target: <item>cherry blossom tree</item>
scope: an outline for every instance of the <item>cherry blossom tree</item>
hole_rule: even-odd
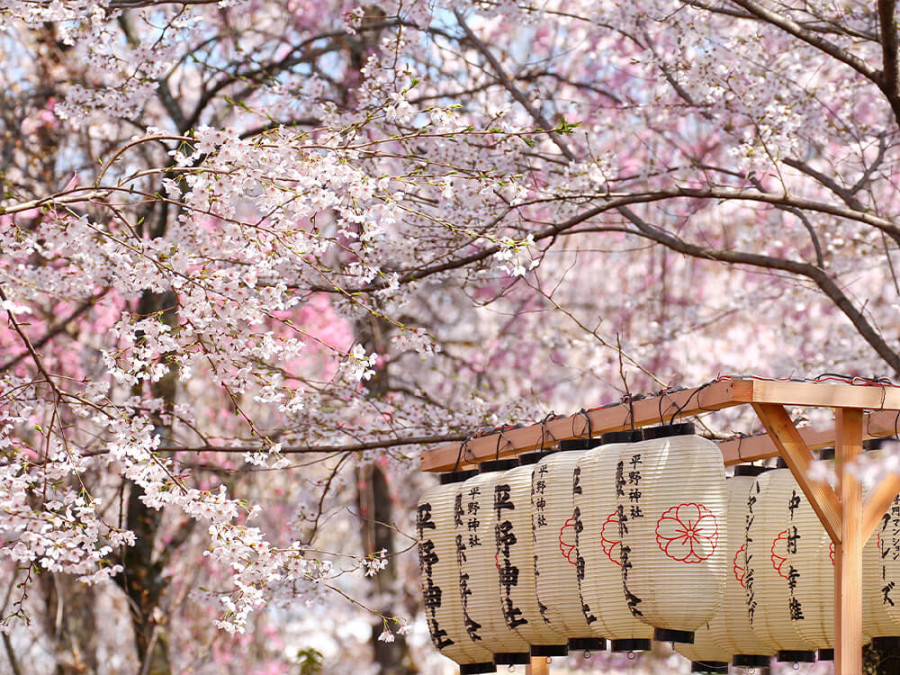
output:
[[[102,655],[116,653],[122,672],[246,671],[248,662],[279,672],[319,663],[311,635],[329,634],[331,672],[357,672],[355,659],[375,659],[383,672],[417,672],[432,655],[406,646],[404,635],[417,611],[415,561],[408,555],[411,505],[430,478],[415,472],[418,450],[502,424],[536,420],[634,393],[705,381],[720,372],[809,377],[826,372],[890,377],[900,372],[897,325],[899,38],[895,2],[724,0],[422,2],[69,0],[6,0],[2,5],[0,260],[0,471],[1,621],[7,662],[67,672],[101,669]],[[347,629],[357,615],[373,627],[378,656],[360,656]]]

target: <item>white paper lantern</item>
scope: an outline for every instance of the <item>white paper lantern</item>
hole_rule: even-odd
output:
[[[863,573],[863,631],[873,636],[873,646],[877,648],[900,648],[900,496],[897,496],[879,523],[872,538],[866,543],[863,553],[864,564]]]
[[[715,616],[721,606],[728,563],[724,542],[727,535],[725,473],[721,451],[714,443],[693,434],[693,424],[679,424],[644,430],[645,441],[619,450],[614,486],[621,534],[621,555],[623,585],[633,613],[644,622],[655,627],[654,638],[663,641],[690,643],[696,630]]]
[[[712,639],[725,650],[733,655],[732,661],[735,666],[754,668],[768,667],[777,649],[773,644],[765,642],[753,632],[747,610],[745,577],[746,573],[745,549],[746,545],[746,526],[748,511],[748,498],[757,476],[766,471],[765,467],[747,466],[737,466],[733,477],[725,481],[728,496],[726,536],[723,541],[729,562],[722,607],[719,613],[709,624]]]
[[[588,439],[575,439],[560,442],[559,451],[544,456],[535,467],[532,482],[532,523],[535,551],[534,560],[537,597],[542,616],[553,629],[568,637],[568,648],[595,651],[605,649],[605,641],[594,636],[582,610],[578,585],[576,536],[573,512],[573,475],[576,465],[586,450],[598,444],[600,440]]]
[[[480,466],[482,473],[458,485],[458,493],[461,497],[455,520],[457,551],[460,570],[459,584],[467,633],[472,640],[493,653],[495,665],[530,664],[529,644],[507,625],[500,599],[500,578],[497,559],[496,532],[495,488],[506,470],[517,466],[517,460],[502,460],[494,462],[484,462]]]
[[[567,654],[567,638],[555,630],[544,620],[537,597],[534,570],[535,553],[532,526],[532,504],[531,495],[534,464],[544,453],[530,453],[519,458],[522,465],[505,472],[494,487],[494,509],[497,515],[496,532],[496,547],[500,581],[500,600],[507,625],[531,645],[530,656],[563,656]]]
[[[577,550],[576,555],[578,584],[583,612],[594,635],[609,638],[611,651],[649,651],[653,628],[635,616],[623,589],[619,521],[615,489],[620,451],[636,445],[643,435],[639,432],[615,432],[602,435],[603,445],[588,451],[578,460],[573,478],[573,500]]]
[[[494,672],[492,653],[471,640],[466,630],[460,594],[454,519],[458,491],[457,483],[476,475],[478,471],[465,471],[441,476],[442,485],[427,492],[419,501],[417,512],[417,526],[424,606],[426,619],[433,643],[440,653],[459,664],[461,675]]]
[[[801,635],[791,619],[788,582],[786,505],[793,490],[800,489],[788,469],[777,469],[757,476],[748,498],[748,513],[745,554],[746,574],[745,578],[747,606],[753,631],[763,642],[776,646],[778,659],[809,663],[816,659],[815,646]]]
[[[694,644],[675,644],[675,651],[691,661],[691,673],[727,673],[729,664],[734,653],[720,646],[715,640],[710,625],[717,620],[715,616],[711,623],[700,627],[694,631]]]

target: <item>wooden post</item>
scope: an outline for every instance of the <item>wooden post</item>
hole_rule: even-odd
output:
[[[835,672],[844,675],[862,675],[862,551],[864,542],[862,536],[862,496],[860,483],[846,468],[862,451],[863,426],[861,409],[840,409],[835,410],[836,469],[841,510],[841,539],[835,546],[835,615],[836,627]]]
[[[530,665],[526,669],[526,675],[549,675],[550,670],[548,660],[546,657],[532,657]]]

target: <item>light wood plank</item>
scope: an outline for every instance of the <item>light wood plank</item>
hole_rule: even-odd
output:
[[[900,388],[890,387],[835,384],[816,382],[802,382],[755,380],[752,395],[754,403],[775,403],[785,405],[814,406],[837,408],[854,408],[876,410],[900,410]]]
[[[833,489],[828,484],[809,480],[808,471],[813,455],[782,405],[774,404],[759,404],[753,403],[753,407],[779,451],[780,455],[784,458],[795,479],[803,491],[832,540],[836,543],[840,540],[841,525],[840,520],[840,503]]]
[[[526,667],[526,675],[549,675],[550,669],[550,665],[546,657],[532,657],[530,665]]]
[[[862,493],[860,484],[853,474],[845,469],[862,451],[863,425],[862,410],[836,409],[836,466],[841,504],[841,541],[835,545],[835,619],[836,623],[835,672],[844,675],[862,675],[862,549],[864,541],[862,534]]]

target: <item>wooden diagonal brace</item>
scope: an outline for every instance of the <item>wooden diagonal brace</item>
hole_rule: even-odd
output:
[[[867,542],[874,532],[881,519],[890,507],[893,501],[900,491],[900,475],[890,473],[881,480],[875,489],[870,493],[865,502],[863,512],[861,530],[863,542]]]
[[[825,483],[813,481],[808,477],[808,469],[814,457],[782,405],[765,403],[752,403],[753,407],[805,495],[814,509],[832,541],[837,545],[841,539],[841,507],[838,497],[832,488]]]

